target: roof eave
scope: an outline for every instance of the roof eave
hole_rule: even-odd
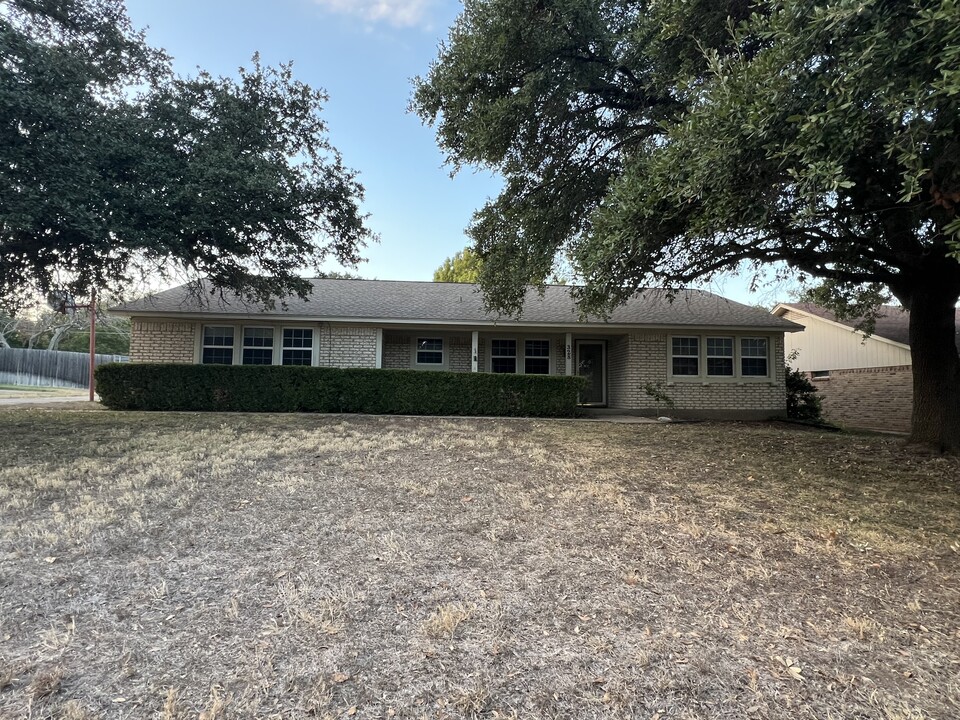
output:
[[[688,324],[680,322],[671,323],[550,322],[518,320],[443,320],[423,318],[320,317],[313,315],[279,314],[263,313],[226,313],[149,310],[133,310],[125,308],[112,308],[107,311],[115,315],[127,317],[161,318],[231,322],[243,321],[308,322],[347,324],[406,326],[517,328],[548,328],[556,330],[569,330],[588,329],[611,330],[660,329],[678,328],[693,330],[743,332],[796,332],[802,330],[801,326],[786,320],[790,327],[779,325],[723,325],[704,323]]]

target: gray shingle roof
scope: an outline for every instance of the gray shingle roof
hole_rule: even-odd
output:
[[[534,287],[528,290],[521,319],[500,318],[485,311],[478,286],[467,284],[401,281],[314,279],[312,292],[307,299],[287,298],[285,308],[279,302],[271,309],[245,302],[236,295],[203,293],[199,296],[182,286],[113,308],[114,313],[133,316],[154,315],[201,315],[292,318],[313,320],[448,323],[454,325],[488,324],[533,326],[546,325],[601,327],[608,325],[669,326],[712,326],[797,331],[802,327],[761,309],[734,302],[710,292],[698,290],[680,290],[671,303],[664,290],[654,289],[645,291],[614,310],[606,321],[594,317],[581,323],[568,286],[547,286],[542,298]]]

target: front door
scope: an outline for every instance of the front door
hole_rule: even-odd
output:
[[[606,341],[576,341],[577,373],[587,379],[588,385],[580,394],[580,404],[597,406],[606,404],[606,394],[605,359]]]

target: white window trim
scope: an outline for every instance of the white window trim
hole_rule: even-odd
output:
[[[765,336],[756,336],[744,335],[737,337],[736,342],[736,368],[737,376],[746,381],[755,380],[765,381],[771,379],[771,352],[772,344],[771,339]],[[765,375],[750,375],[746,376],[742,375],[742,342],[745,340],[764,340],[766,348],[766,367],[767,371]],[[749,357],[760,357],[758,356],[746,356]]]
[[[548,356],[528,356],[537,359],[547,358],[549,363],[549,371],[546,375],[553,375],[556,370],[555,347],[556,339],[539,335],[533,336],[520,335],[516,336],[492,336],[484,339],[486,351],[485,353],[484,372],[493,373],[493,358],[508,358],[512,357],[515,361],[515,373],[503,373],[510,374],[525,375],[526,352],[526,341],[543,341],[547,343],[549,351]],[[515,356],[493,355],[493,345],[494,341],[512,341],[516,343]]]
[[[272,366],[282,366],[283,336],[284,330],[293,329],[310,330],[312,334],[312,342],[310,348],[289,348],[293,349],[309,349],[311,353],[311,367],[317,367],[319,362],[319,327],[309,325],[293,325],[253,324],[213,322],[209,323],[200,322],[196,324],[195,343],[195,364],[202,364],[204,346],[203,341],[205,327],[232,327],[234,332],[233,359],[233,365],[242,365],[243,349],[243,336],[245,328],[268,328],[273,330],[274,338]]]
[[[552,375],[554,371],[553,352],[553,343],[549,338],[541,337],[526,337],[522,339],[524,353],[522,357],[523,361],[522,367],[518,369],[518,374],[526,374],[526,363],[527,359],[536,359],[538,360],[546,358],[548,362],[548,370],[546,375]],[[538,341],[547,343],[548,352],[546,356],[538,355],[531,356],[526,354],[526,343],[532,341]]]
[[[276,344],[274,360],[275,365],[283,366],[283,349],[298,350],[302,350],[309,349],[311,354],[311,361],[308,367],[316,367],[318,362],[318,328],[312,326],[300,325],[284,325],[279,327],[279,343]],[[309,330],[311,333],[311,343],[309,348],[293,347],[288,348],[284,346],[284,332],[287,330]],[[288,367],[296,367],[294,366],[285,366]]]
[[[238,327],[232,323],[198,323],[197,327],[196,336],[195,364],[203,364],[203,353],[206,348],[225,348],[228,346],[209,346],[204,344],[205,328],[212,327],[233,328],[232,363],[234,365],[239,364],[237,348],[238,340]]]
[[[411,367],[420,370],[446,370],[448,366],[449,355],[448,350],[448,337],[437,334],[412,335],[411,345]],[[418,363],[419,340],[440,340],[441,344],[441,363]]]
[[[513,373],[496,373],[499,374],[522,374],[522,368],[520,364],[521,357],[518,353],[519,345],[523,342],[523,338],[511,337],[493,337],[488,340],[489,344],[488,371],[494,374],[493,365],[494,359],[513,359],[515,364],[515,368]],[[512,356],[506,355],[494,355],[493,346],[494,342],[502,342],[504,341],[510,341],[514,342],[514,353]]]
[[[667,352],[667,368],[668,378],[672,379],[676,378],[677,381],[693,381],[703,379],[705,371],[704,362],[705,343],[704,336],[689,334],[668,335],[666,348]],[[673,370],[673,362],[674,357],[683,358],[689,358],[696,357],[697,361],[697,374],[693,375],[674,375]],[[673,350],[673,339],[697,339],[697,355],[674,355]]]
[[[239,356],[235,364],[243,364],[243,352],[246,348],[244,342],[246,329],[269,329],[273,331],[272,360],[271,364],[276,366],[278,357],[277,350],[277,342],[278,332],[276,327],[271,325],[255,324],[243,325],[238,327],[239,335],[238,341],[235,338],[235,345],[239,344]],[[251,349],[263,349],[258,346],[255,348],[251,345]]]
[[[677,333],[667,335],[666,346],[666,368],[668,384],[681,383],[717,384],[732,383],[740,384],[759,383],[772,383],[776,377],[773,360],[775,356],[775,340],[774,336],[756,335],[733,335]],[[707,350],[706,339],[708,338],[732,337],[734,341],[734,374],[731,376],[707,375]],[[690,338],[695,336],[699,342],[698,375],[673,375],[673,338]],[[745,339],[765,340],[767,349],[767,375],[746,376],[742,375],[741,354],[741,342]]]
[[[704,349],[704,357],[703,374],[710,379],[729,379],[737,377],[737,347],[739,340],[738,336],[726,335],[706,335],[702,338]],[[709,370],[709,361],[711,358],[730,359],[731,363],[731,373],[727,375],[715,374],[711,374]],[[712,355],[709,353],[708,340],[731,340],[731,355]]]

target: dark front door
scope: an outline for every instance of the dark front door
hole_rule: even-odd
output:
[[[577,341],[577,373],[588,380],[588,386],[580,393],[580,402],[584,405],[606,405],[606,397],[605,356],[606,343],[602,341]]]

